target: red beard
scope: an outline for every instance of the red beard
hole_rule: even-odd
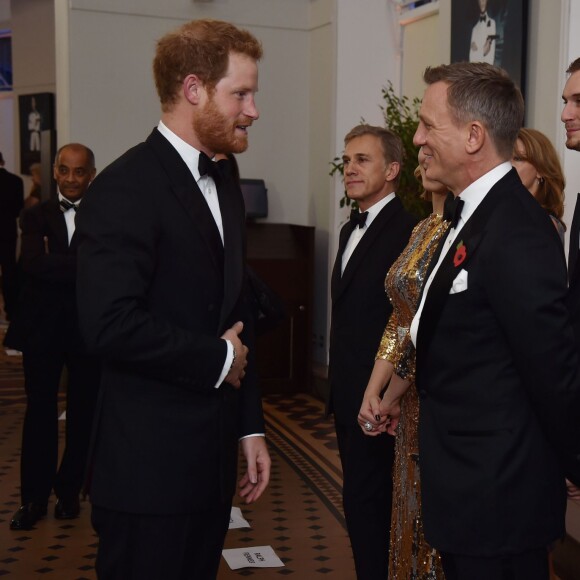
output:
[[[246,150],[248,146],[248,141],[247,134],[236,133],[236,126],[240,125],[249,126],[253,122],[248,118],[241,118],[233,123],[222,114],[215,103],[214,99],[210,98],[203,112],[193,122],[193,128],[198,139],[207,149],[215,153],[240,153]]]

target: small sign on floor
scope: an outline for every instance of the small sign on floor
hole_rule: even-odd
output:
[[[230,518],[229,529],[246,528],[251,528],[251,527],[248,521],[244,519],[240,508],[232,506],[231,511]]]
[[[231,569],[235,570],[247,567],[263,568],[284,567],[284,564],[276,554],[271,546],[252,547],[231,549],[226,549],[222,550],[222,555]]]

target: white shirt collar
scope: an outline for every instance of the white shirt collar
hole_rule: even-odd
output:
[[[58,201],[66,200],[69,203],[71,203],[76,206],[79,206],[80,202],[81,202],[82,198],[75,201],[67,200],[69,199],[65,198],[57,188],[58,197]]]
[[[471,216],[493,186],[511,170],[513,165],[507,161],[500,164],[468,186],[459,196],[464,202],[458,226],[458,231]]]
[[[395,198],[395,193],[393,192],[374,204],[367,210],[368,214],[365,224],[365,228],[369,228],[372,222],[380,212],[391,200]]]
[[[159,131],[170,143],[177,151],[190,170],[196,182],[200,181],[200,176],[198,167],[200,151],[187,143],[178,136],[172,131],[160,120],[158,126]]]

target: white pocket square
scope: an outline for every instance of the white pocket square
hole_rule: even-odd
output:
[[[454,294],[462,292],[468,289],[468,272],[462,268],[461,270],[454,280],[451,288],[449,293]]]

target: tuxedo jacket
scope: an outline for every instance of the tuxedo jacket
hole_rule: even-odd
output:
[[[344,425],[357,426],[357,417],[365,390],[373,368],[376,354],[392,308],[385,291],[385,278],[389,269],[405,247],[416,221],[404,208],[399,198],[395,196],[372,221],[351,256],[341,277],[342,256],[353,228],[349,221],[343,226],[340,233],[338,251],[332,274],[331,285],[332,312],[331,317],[329,364],[330,393],[326,411],[334,413],[336,421]]]
[[[579,255],[580,233],[580,192],[577,197],[573,218],[569,233],[569,256],[568,265],[569,281],[568,304],[572,319],[578,350],[580,354],[580,262],[578,259]]]
[[[66,222],[57,199],[51,199],[36,205],[22,212],[20,222],[22,232],[21,241],[20,266],[22,279],[16,310],[5,338],[5,345],[23,351],[44,352],[68,350],[73,351],[82,350],[76,306],[76,238],[74,234],[69,246]]]
[[[224,246],[209,208],[188,167],[170,143],[155,129],[146,141],[129,150],[97,176],[86,195],[77,217],[77,234],[79,238],[78,297],[81,329],[90,349],[104,358],[101,391],[98,405],[92,469],[91,498],[94,504],[114,510],[142,514],[179,514],[207,508],[215,499],[230,500],[235,488],[239,437],[265,431],[252,356],[240,391],[224,383],[214,389],[224,365],[227,347],[220,337],[235,321],[242,320],[248,329],[251,322],[244,300],[245,222],[243,200],[238,186],[229,177],[217,188],[225,239]],[[253,350],[249,335],[241,340]]]
[[[417,366],[416,383],[420,396],[419,442],[425,538],[439,551],[476,556],[497,556],[545,546],[564,533],[565,475],[580,483],[578,451],[578,360],[566,308],[566,265],[561,243],[547,214],[522,185],[514,169],[495,184],[461,230],[441,264],[426,295],[417,333]],[[462,278],[465,282],[457,293],[449,294],[454,281]]]
[[[0,166],[0,242],[15,242],[17,237],[17,228],[16,221],[23,206],[24,199],[23,188],[23,182],[20,177],[9,172]]]

